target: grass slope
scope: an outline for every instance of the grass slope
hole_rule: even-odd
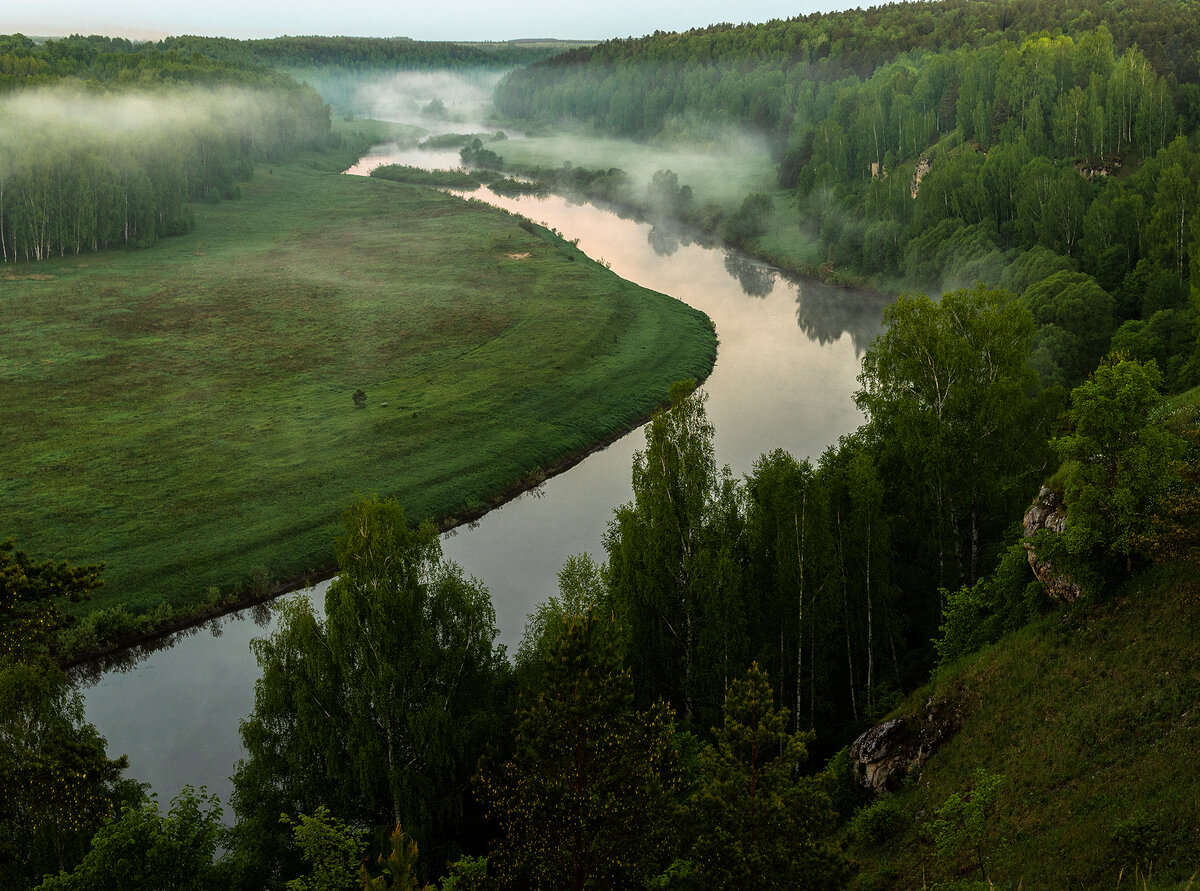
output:
[[[982,845],[988,873],[996,888],[1200,888],[1200,791],[1196,763],[1200,730],[1200,591],[1180,573],[1159,570],[1114,602],[1045,618],[957,665],[911,697],[902,713],[916,713],[929,696],[956,704],[966,717],[961,729],[931,757],[917,782],[895,793],[890,830],[861,841],[855,853],[862,861],[859,888],[947,887],[980,879],[975,852],[964,847],[952,862],[939,862],[925,828],[950,795],[967,793],[977,768],[1006,777]]]
[[[195,607],[248,576],[287,577],[330,566],[338,516],[363,493],[398,494],[412,519],[471,512],[643,417],[664,400],[672,380],[706,376],[715,358],[715,338],[706,317],[682,303],[623,281],[550,233],[489,208],[425,190],[374,179],[338,176],[296,165],[261,171],[240,201],[196,207],[197,230],[144,251],[106,253],[0,270],[0,454],[4,454],[0,532],[37,556],[108,564],[105,588],[87,609],[121,602],[140,612],[164,602],[176,611]],[[369,396],[365,409],[351,401],[357,387]]]

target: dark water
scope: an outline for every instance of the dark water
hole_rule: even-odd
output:
[[[789,280],[775,269],[721,249],[702,246],[669,230],[621,218],[606,210],[557,198],[501,199],[482,189],[476,196],[556,228],[592,257],[606,259],[617,274],[701,308],[714,320],[720,343],[717,365],[707,384],[709,418],[716,427],[716,459],[739,475],[749,472],[756,457],[777,447],[813,459],[862,420],[852,401],[862,351],[879,330],[882,300],[876,295]],[[243,755],[237,724],[251,711],[257,668],[247,644],[271,630],[269,611],[261,609],[196,629],[155,652],[139,654],[84,681],[87,716],[108,739],[110,754],[128,753],[133,776],[149,783],[164,803],[185,784],[204,785],[228,802],[234,764]],[[529,610],[555,592],[557,571],[568,554],[586,552],[602,559],[602,535],[615,507],[629,500],[632,455],[645,441],[638,430],[530,493],[487,515],[479,524],[446,535],[444,553],[488,586],[495,604],[502,642],[514,650]],[[354,173],[379,163],[421,163],[425,166],[455,166],[457,155],[420,153],[399,160],[378,149]],[[323,597],[321,588],[288,596]]]

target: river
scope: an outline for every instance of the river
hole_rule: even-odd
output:
[[[701,308],[714,320],[720,344],[716,367],[705,385],[718,462],[739,475],[749,472],[757,456],[780,446],[797,456],[815,457],[862,421],[852,399],[862,352],[879,330],[883,300],[877,295],[792,280],[773,268],[720,247],[703,246],[672,230],[622,218],[609,210],[556,197],[507,199],[482,189],[474,196],[527,216],[575,239],[589,256],[606,260],[616,274]],[[205,786],[228,803],[234,765],[243,755],[237,725],[252,709],[257,666],[249,650],[249,640],[270,632],[273,611],[261,606],[180,634],[167,647],[137,654],[79,681],[85,689],[86,716],[108,740],[110,754],[127,753],[132,776],[147,783],[164,804],[186,784]],[[586,552],[603,559],[602,536],[614,508],[631,498],[630,470],[634,451],[645,444],[639,429],[472,525],[446,534],[443,552],[490,588],[503,642],[511,652],[520,638],[527,612],[556,591],[556,574],[567,555]],[[372,152],[352,173],[364,173],[377,163],[419,163],[427,167],[454,165],[458,157],[383,148]],[[323,586],[287,596],[322,596]]]

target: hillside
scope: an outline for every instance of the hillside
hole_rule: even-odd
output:
[[[965,796],[978,781],[976,771],[1003,778],[993,807],[985,816],[979,849],[989,877],[999,888],[1125,887],[1184,887],[1200,869],[1200,796],[1197,792],[1194,757],[1200,733],[1200,642],[1194,633],[1200,618],[1200,591],[1187,573],[1162,569],[1129,586],[1111,601],[1058,611],[939,674],[934,681],[911,695],[899,713],[916,721],[934,709],[962,723],[918,773],[854,822],[850,850],[861,862],[859,888],[921,888],[953,879],[980,880],[979,856],[970,843],[959,844],[939,859],[932,826],[937,812],[952,794]]]

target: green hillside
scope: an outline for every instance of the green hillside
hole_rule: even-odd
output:
[[[1186,573],[1161,570],[1139,580],[1110,601],[1056,612],[941,673],[933,682],[911,695],[900,714],[921,716],[931,702],[961,717],[961,728],[942,745],[916,777],[854,821],[852,853],[861,860],[860,888],[948,887],[950,880],[981,881],[978,852],[965,843],[939,857],[933,823],[949,796],[967,794],[977,782],[976,771],[1003,777],[992,812],[986,815],[980,849],[989,879],[999,888],[1099,888],[1187,887],[1200,868],[1200,795],[1196,782],[1195,752],[1200,736],[1200,638],[1200,591]]]

